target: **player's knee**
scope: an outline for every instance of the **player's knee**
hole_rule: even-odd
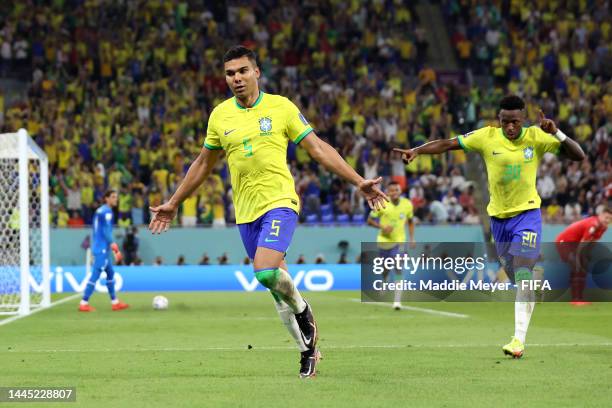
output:
[[[271,268],[267,269],[255,270],[255,277],[261,284],[267,288],[274,288],[280,276],[280,272],[278,268]]]
[[[90,277],[88,283],[93,284],[95,284],[98,280],[100,277],[100,273],[98,273],[94,272]]]

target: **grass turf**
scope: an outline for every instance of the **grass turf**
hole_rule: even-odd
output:
[[[537,304],[532,321],[524,359],[512,360],[502,355],[501,345],[509,341],[513,331],[513,303],[414,303],[410,306],[467,314],[467,318],[444,316],[412,310],[393,311],[390,307],[356,302],[357,292],[331,292],[306,294],[316,314],[321,334],[320,345],[323,357],[316,380],[298,380],[298,354],[276,314],[270,295],[264,292],[252,293],[209,292],[205,293],[167,293],[170,303],[169,311],[152,311],[150,293],[124,293],[121,298],[133,306],[125,312],[111,312],[107,299],[96,293],[91,304],[99,309],[89,314],[76,312],[78,299],[0,327],[0,386],[77,386],[77,401],[64,406],[106,407],[209,406],[254,407],[265,406],[400,407],[515,406],[544,407],[609,406],[612,395],[612,304],[602,303],[583,308],[573,308],[567,304]]]

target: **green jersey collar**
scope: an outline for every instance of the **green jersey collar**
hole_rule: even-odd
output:
[[[257,99],[253,105],[253,106],[249,108],[249,109],[253,108],[259,104],[263,98],[264,92],[260,91]],[[240,109],[242,110],[247,109],[247,108],[240,105],[236,97],[234,97],[234,101],[236,106]]]

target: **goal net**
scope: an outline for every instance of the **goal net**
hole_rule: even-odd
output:
[[[49,306],[50,302],[49,225],[48,161],[46,155],[28,135],[26,131],[22,129],[15,133],[0,134],[0,314],[28,314],[33,308]]]

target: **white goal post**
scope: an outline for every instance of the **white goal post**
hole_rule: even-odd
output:
[[[33,308],[50,306],[50,273],[48,160],[46,154],[29,136],[24,128],[15,133],[0,134],[0,315],[15,314],[28,315]]]

